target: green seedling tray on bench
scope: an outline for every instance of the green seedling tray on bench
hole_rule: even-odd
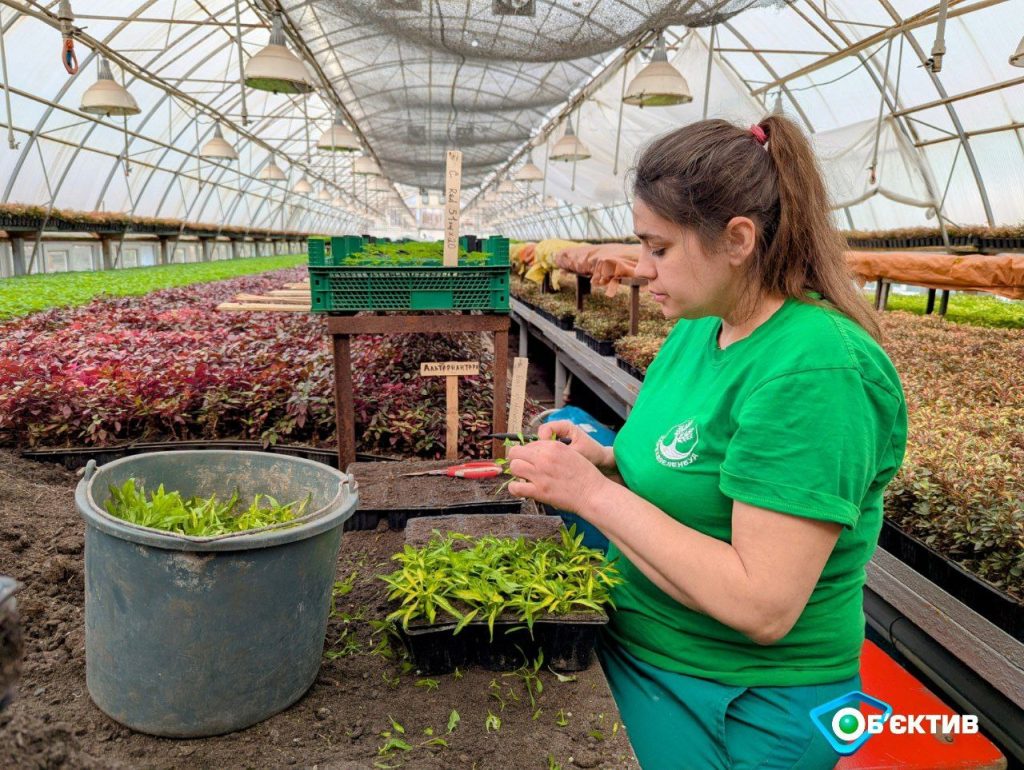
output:
[[[318,312],[466,310],[476,310],[507,313],[509,309],[509,267],[507,238],[490,238],[483,245],[488,258],[485,265],[478,264],[453,266],[433,265],[404,266],[398,265],[362,264],[362,254],[356,253],[340,254],[336,244],[329,265],[320,266],[313,264],[311,251],[310,274],[312,310]]]

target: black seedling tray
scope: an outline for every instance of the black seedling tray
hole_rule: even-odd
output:
[[[517,514],[522,512],[522,500],[514,499],[482,503],[476,502],[439,507],[435,506],[419,508],[414,507],[382,510],[367,510],[357,509],[356,513],[345,522],[344,531],[376,529],[381,520],[386,520],[390,528],[394,530],[404,529],[409,519],[426,516],[438,516],[462,514]]]
[[[603,356],[611,356],[615,354],[614,341],[597,339],[585,331],[577,327],[575,330],[577,339],[583,342],[600,355]]]
[[[616,355],[616,362],[619,368],[625,371],[635,378],[641,381],[645,380],[645,373],[622,358]]]
[[[560,317],[538,306],[534,306],[537,313],[560,329],[567,331],[572,330],[574,325],[574,317]]]
[[[589,667],[598,633],[609,622],[606,615],[584,618],[539,620],[534,623],[532,636],[523,621],[499,621],[495,623],[493,642],[486,622],[471,622],[457,634],[453,634],[455,623],[414,626],[400,632],[414,665],[424,675],[446,674],[473,664],[495,671],[511,671],[537,659],[539,653],[543,652],[544,664],[558,671],[581,671]]]

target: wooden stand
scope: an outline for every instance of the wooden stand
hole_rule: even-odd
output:
[[[343,470],[356,459],[355,428],[350,339],[352,335],[371,334],[490,332],[494,334],[494,372],[493,433],[506,433],[506,400],[507,388],[509,315],[490,314],[486,315],[330,316],[327,320],[327,327],[332,339],[335,376],[335,398],[339,467]],[[501,440],[492,440],[492,457],[503,457],[504,448]]]
[[[640,288],[648,283],[647,278],[625,277],[620,279],[620,284],[630,288],[629,330],[629,335],[636,335],[638,332],[639,316],[639,292]]]

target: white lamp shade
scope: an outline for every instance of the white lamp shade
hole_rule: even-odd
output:
[[[512,181],[506,179],[501,181],[498,186],[497,189],[498,194],[512,194],[517,192],[517,189],[515,185]]]
[[[484,202],[492,203],[498,200],[498,195],[496,191],[492,190],[487,190],[484,194],[483,198]]]
[[[642,107],[649,106],[671,106],[691,102],[693,98],[685,78],[667,59],[667,54],[663,39],[659,36],[652,59],[630,82],[623,97],[625,103]]]
[[[1024,39],[1023,37],[1014,54],[1010,56],[1009,63],[1016,67],[1024,68]]]
[[[80,109],[85,112],[110,116],[127,116],[139,114],[140,108],[127,89],[113,79],[109,63],[105,57],[99,60],[97,81],[90,86],[82,95]]]
[[[572,128],[571,124],[567,124],[565,133],[562,138],[558,140],[552,149],[549,157],[552,160],[566,162],[575,162],[585,160],[591,157],[591,152],[576,136]]]
[[[272,29],[268,45],[258,52],[247,61],[244,68],[244,76],[245,84],[253,89],[290,94],[302,94],[311,92],[313,88],[303,63],[287,48],[280,14],[275,12],[272,22]]]
[[[392,188],[390,182],[386,179],[382,177],[374,177],[369,183],[369,189],[373,191],[384,192],[390,192]]]
[[[317,200],[326,202],[330,201],[332,197],[326,188],[321,188],[317,194]]]
[[[375,160],[371,157],[359,157],[354,160],[353,169],[354,174],[370,176],[381,176],[381,171]]]
[[[282,170],[277,166],[272,157],[271,157],[266,166],[264,166],[259,173],[259,179],[267,181],[282,181],[286,179],[286,176]]]
[[[556,208],[561,205],[557,199],[553,196],[549,196],[551,195],[545,197],[543,202],[545,207],[550,208]]]
[[[345,152],[356,152],[360,150],[361,146],[354,132],[345,126],[339,109],[335,116],[333,125],[323,133],[317,142],[317,147],[322,150]]]
[[[514,175],[514,180],[521,181],[528,183],[537,181],[541,181],[545,178],[542,170],[534,164],[531,157]]]
[[[204,144],[200,151],[200,156],[205,158],[231,160],[238,160],[238,154],[231,144],[228,143],[223,137],[219,124],[215,126],[214,136]]]
[[[331,206],[338,208],[345,208],[345,202],[341,196],[335,196],[331,201]]]
[[[292,192],[296,194],[305,195],[310,194],[313,190],[312,186],[304,175],[292,188]]]

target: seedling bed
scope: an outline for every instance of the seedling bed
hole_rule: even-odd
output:
[[[403,476],[407,473],[447,467],[456,463],[452,461],[428,461],[410,460],[395,462],[358,462],[348,465],[348,472],[354,476],[359,486],[359,507],[354,515],[346,524],[346,529],[375,530],[381,521],[386,521],[391,529],[404,529],[408,520],[415,517],[463,514],[511,514],[523,512],[524,500],[510,496],[505,490],[499,491],[504,481],[503,477],[481,480],[456,479],[445,476]]]
[[[879,538],[879,546],[891,553],[916,571],[1020,642],[1024,642],[1024,606],[1011,596],[973,575],[953,561],[885,519]]]

